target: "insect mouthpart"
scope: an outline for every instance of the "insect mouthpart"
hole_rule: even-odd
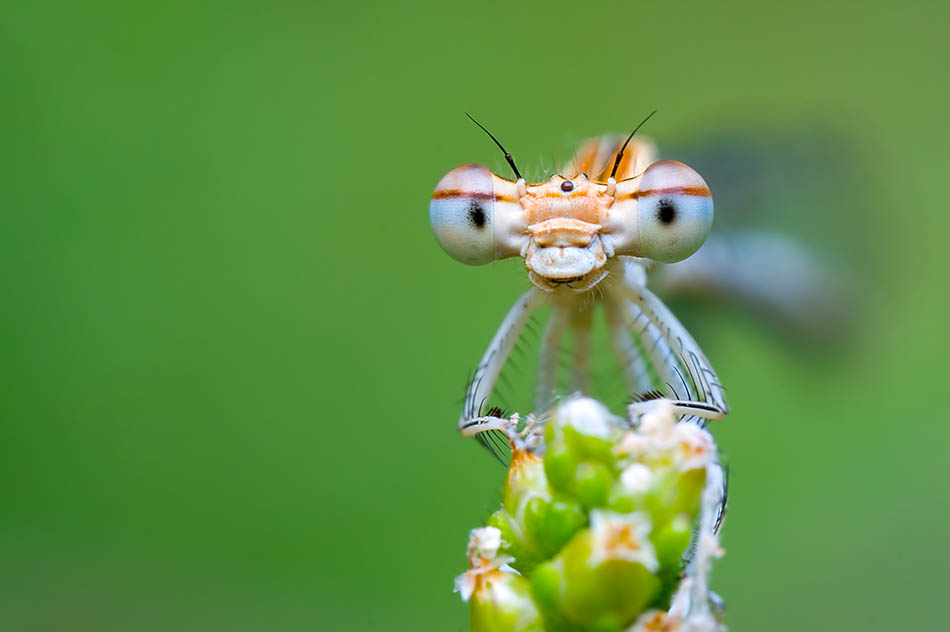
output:
[[[566,289],[574,293],[584,293],[598,284],[607,276],[608,272],[606,268],[602,267],[581,275],[552,277],[543,275],[529,268],[528,273],[529,279],[536,288],[548,293],[561,291]]]

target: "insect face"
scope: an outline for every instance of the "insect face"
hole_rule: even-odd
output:
[[[713,202],[707,185],[696,171],[676,161],[649,162],[649,152],[640,153],[634,144],[623,174],[639,168],[619,183],[611,176],[602,181],[589,179],[585,174],[567,178],[557,174],[545,182],[529,185],[522,179],[514,181],[499,177],[482,165],[466,164],[451,171],[438,183],[430,204],[430,221],[438,242],[454,259],[475,266],[511,256],[523,256],[532,284],[544,291],[586,292],[608,275],[607,262],[616,255],[629,255],[668,263],[682,260],[697,250],[709,234],[713,217]]]
[[[577,292],[585,291],[600,281],[606,274],[604,267],[613,251],[608,241],[604,239],[603,226],[609,206],[609,200],[605,194],[606,186],[593,183],[584,175],[568,179],[556,174],[547,182],[527,187],[519,202],[524,211],[526,241],[522,251],[532,284],[543,290],[552,291],[562,288]]]

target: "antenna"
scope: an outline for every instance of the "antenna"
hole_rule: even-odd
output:
[[[641,121],[634,129],[628,137],[618,153],[612,170],[610,175],[610,179],[614,177],[617,171],[625,149],[630,141],[643,124],[647,122],[658,110],[654,110]]]
[[[466,112],[466,116],[487,134],[503,152],[506,160],[519,180],[523,179],[511,155],[493,135],[481,124]]]

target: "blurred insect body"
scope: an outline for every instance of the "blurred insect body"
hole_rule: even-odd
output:
[[[701,176],[683,163],[656,159],[653,144],[633,137],[636,129],[625,139],[605,136],[583,145],[568,168],[544,182],[527,184],[507,151],[505,155],[518,180],[503,179],[482,165],[466,164],[450,171],[436,186],[430,206],[430,220],[437,240],[451,257],[476,266],[507,257],[523,257],[532,286],[511,308],[483,356],[468,387],[458,428],[469,436],[496,428],[502,420],[482,410],[516,341],[537,308],[546,303],[552,311],[542,336],[533,409],[539,413],[550,407],[556,394],[557,353],[566,332],[571,333],[570,390],[586,392],[590,378],[592,316],[595,304],[603,304],[613,349],[630,393],[641,394],[660,389],[663,396],[673,400],[674,412],[700,421],[722,417],[728,410],[720,381],[698,345],[667,307],[646,286],[646,272],[651,263],[683,261],[703,244],[712,226],[713,206],[710,190]],[[636,402],[630,407],[633,415],[644,405]],[[502,145],[486,131],[504,152]]]

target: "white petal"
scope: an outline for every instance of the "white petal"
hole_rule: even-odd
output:
[[[608,559],[621,559],[642,564],[651,572],[655,572],[659,567],[654,548],[648,537],[652,528],[650,516],[645,512],[635,512],[628,514],[621,514],[605,510],[591,510],[591,529],[593,537],[593,552],[590,563],[598,564]]]
[[[558,418],[569,421],[571,425],[583,434],[605,439],[609,439],[615,426],[613,422],[613,417],[605,406],[590,398],[576,398],[568,401],[561,405],[557,412]]]
[[[630,494],[641,494],[646,493],[652,483],[653,477],[652,471],[645,465],[638,463],[634,463],[623,470],[620,476],[620,482],[623,488]]]

